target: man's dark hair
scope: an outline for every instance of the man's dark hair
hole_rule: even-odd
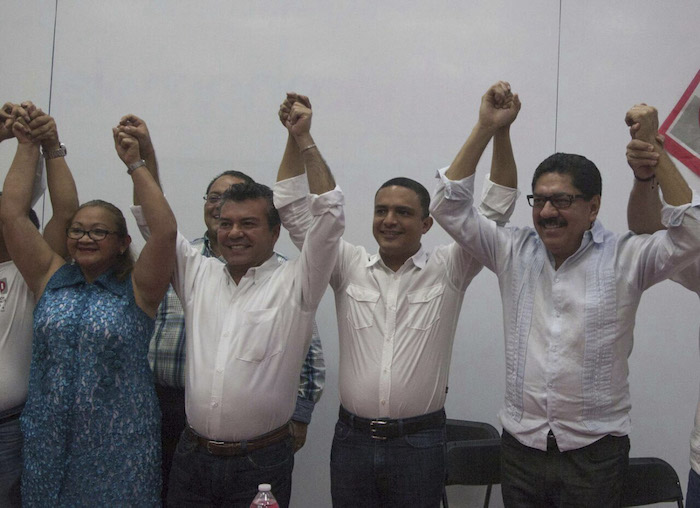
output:
[[[255,183],[253,179],[248,175],[242,172],[235,170],[227,170],[218,175],[211,180],[206,189],[206,194],[208,194],[214,182],[220,178],[224,176],[229,176],[243,180],[243,182],[248,183]]]
[[[376,195],[381,189],[392,186],[399,186],[407,188],[415,192],[419,199],[422,213],[422,219],[426,219],[429,215],[430,195],[425,187],[417,181],[404,177],[397,177],[389,180],[382,184],[375,194]]]
[[[555,172],[556,173],[570,175],[572,180],[572,184],[583,194],[585,200],[589,200],[596,195],[602,195],[602,181],[600,173],[598,169],[594,163],[581,155],[562,153],[555,153],[540,163],[533,174],[532,185],[533,193],[537,181],[543,174]]]
[[[267,218],[270,231],[281,223],[280,217],[277,210],[274,205],[273,198],[273,191],[266,185],[254,182],[249,183],[235,184],[230,187],[222,194],[219,206],[219,214],[224,204],[229,201],[237,202],[241,202],[249,200],[265,199],[268,205],[267,212]]]
[[[38,229],[40,229],[40,222],[36,213],[31,207],[28,214],[30,220],[35,226]],[[0,198],[2,195],[2,191],[0,191]]]

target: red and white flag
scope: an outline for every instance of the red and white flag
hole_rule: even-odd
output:
[[[668,152],[694,172],[700,176],[700,69],[678,102],[661,126],[659,132],[665,136],[665,148]]]

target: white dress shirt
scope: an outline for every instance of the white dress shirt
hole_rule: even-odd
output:
[[[432,215],[461,245],[498,276],[502,299],[506,354],[506,395],[500,418],[503,428],[527,446],[546,451],[548,431],[552,430],[562,451],[581,448],[609,434],[617,436],[627,435],[630,430],[630,404],[627,360],[632,348],[635,314],[642,292],[690,263],[700,248],[700,199],[694,195],[693,205],[674,208],[676,221],[669,230],[652,236],[616,235],[604,229],[599,220],[584,234],[580,248],[555,271],[554,261],[533,228],[498,227],[481,217],[473,207],[473,176],[457,182],[448,180],[441,169],[439,185],[431,204]]]
[[[0,412],[17,407],[25,403],[27,396],[32,347],[34,298],[23,278],[12,261],[0,262]]]
[[[406,418],[437,411],[444,406],[454,335],[466,288],[483,266],[454,243],[427,251],[422,247],[395,272],[386,266],[378,254],[369,254],[364,248],[341,241],[336,265],[330,282],[335,294],[340,343],[339,366],[339,388],[341,404],[350,412],[365,418]],[[276,202],[283,223],[297,245],[302,241],[307,221],[303,197],[306,193],[306,178],[301,176],[278,183],[275,187]],[[492,208],[486,211],[494,220],[508,220],[518,190],[492,185]]]
[[[225,264],[215,258],[207,258],[180,233],[177,240],[177,264],[172,283],[185,311],[186,335],[186,412],[189,425],[199,434],[213,440],[236,441],[251,439],[284,425],[292,416],[295,405],[299,374],[309,346],[315,311],[325,291],[337,256],[338,242],[344,230],[343,196],[339,188],[310,199],[312,220],[305,246],[298,259],[280,264],[274,254],[260,266],[251,268],[236,285]]]

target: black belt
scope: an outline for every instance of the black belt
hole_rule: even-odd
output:
[[[399,419],[387,419],[385,418],[373,419],[362,418],[351,413],[341,406],[339,413],[339,420],[354,429],[362,431],[368,434],[375,439],[384,439],[400,437],[429,429],[439,428],[445,425],[446,418],[444,409],[431,413],[414,417]]]
[[[281,427],[253,439],[236,442],[230,442],[211,440],[199,435],[188,425],[185,426],[185,434],[190,440],[194,441],[212,455],[225,456],[232,456],[245,455],[250,452],[275,444],[284,440],[291,435],[290,430],[290,422]]]

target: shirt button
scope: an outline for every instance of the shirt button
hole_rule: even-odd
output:
[[[214,402],[213,404],[212,402],[212,407],[216,408],[217,406],[218,408],[218,402]]]
[[[383,399],[381,402],[382,405],[385,405],[386,403],[385,399],[384,401]]]

